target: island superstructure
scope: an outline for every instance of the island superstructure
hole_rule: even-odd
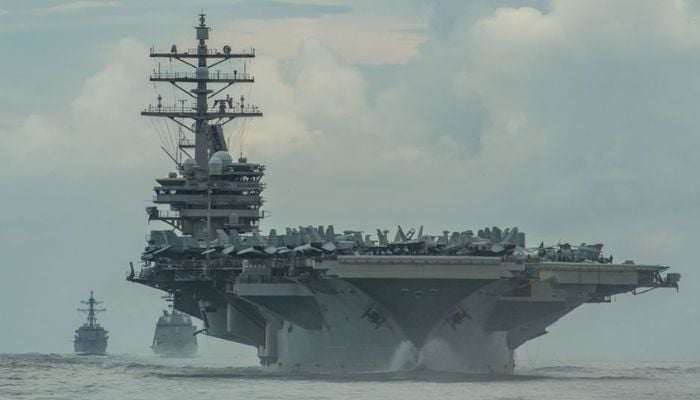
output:
[[[108,331],[98,324],[96,314],[107,310],[95,307],[103,302],[96,301],[91,290],[89,300],[80,302],[88,307],[86,308],[79,308],[78,311],[86,313],[87,317],[86,323],[81,326],[75,331],[74,344],[74,352],[84,354],[103,354],[106,352],[108,337]]]
[[[255,82],[245,69],[220,72],[224,62],[254,58],[254,49],[234,53],[229,45],[220,50],[207,48],[210,30],[202,13],[196,30],[197,48],[181,51],[174,44],[168,53],[152,50],[151,57],[177,61],[195,72],[153,72],[151,82],[168,82],[194,99],[192,106],[164,106],[159,94],[157,104],[144,110],[141,115],[169,118],[195,138],[180,140],[178,150],[184,158],[170,154],[178,170],[156,180],[154,205],[147,208],[148,220],[167,223],[172,229],[150,231],[139,272],[133,268],[127,279],[173,294],[175,309],[202,319],[207,335],[256,347],[261,363],[272,368],[316,372],[382,371],[407,365],[439,370],[473,373],[513,373],[515,348],[547,332],[545,328],[584,303],[608,303],[613,295],[669,287],[678,288],[679,274],[666,272],[667,266],[616,262],[602,253],[602,244],[540,246],[527,248],[524,233],[517,228],[444,231],[434,236],[415,229],[377,230],[375,236],[352,230],[336,231],[335,226],[301,226],[262,234],[260,228],[264,166],[241,158],[232,160],[222,126],[235,119],[261,117],[263,113],[242,96],[213,99],[234,85]],[[189,91],[183,85],[195,85]]]

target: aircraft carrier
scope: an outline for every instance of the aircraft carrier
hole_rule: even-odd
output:
[[[612,296],[627,292],[638,293],[658,288],[678,288],[679,274],[667,272],[667,266],[637,264],[630,261],[616,263],[602,252],[601,243],[526,247],[525,233],[516,228],[489,228],[428,234],[419,229],[376,230],[377,235],[325,226],[301,226],[260,234],[265,166],[242,157],[232,160],[223,128],[230,121],[263,116],[261,110],[241,96],[223,96],[226,90],[255,82],[247,70],[248,61],[256,56],[253,48],[234,53],[229,45],[217,50],[207,47],[210,31],[201,13],[194,48],[184,50],[174,45],[167,51],[151,50],[150,57],[168,61],[171,66],[164,71],[159,63],[149,81],[164,82],[191,98],[192,104],[164,105],[160,93],[156,104],[148,106],[141,115],[165,118],[180,129],[174,150],[164,149],[176,166],[176,171],[156,180],[154,205],[147,207],[148,220],[169,224],[169,229],[151,231],[138,269],[132,264],[128,279],[172,294],[176,309],[203,320],[205,334],[257,348],[261,364],[284,371],[333,372],[383,371],[417,367],[443,371],[508,374],[514,369],[514,350],[527,341],[547,333],[547,327],[584,303],[609,303]],[[173,64],[189,69],[188,73],[174,70]]]

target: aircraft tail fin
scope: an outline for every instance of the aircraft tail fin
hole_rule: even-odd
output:
[[[380,245],[387,245],[388,243],[387,236],[385,232],[383,232],[379,229],[377,229],[377,231],[378,241]]]
[[[394,242],[402,242],[406,241],[406,236],[403,231],[400,225],[399,224],[395,237]]]
[[[334,226],[329,224],[326,230],[326,238],[328,241],[332,241],[335,240],[336,236],[334,230]]]
[[[219,242],[219,245],[225,246],[229,244],[230,239],[226,232],[221,229],[217,229],[216,231],[217,235],[217,238]]]

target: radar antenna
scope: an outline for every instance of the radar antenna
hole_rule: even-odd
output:
[[[186,108],[183,101],[180,106],[164,106],[159,95],[156,106],[150,105],[140,115],[168,118],[183,128],[193,133],[195,137],[194,143],[187,141],[178,143],[180,148],[194,147],[194,158],[196,165],[203,176],[208,170],[208,159],[217,151],[227,151],[226,143],[217,139],[215,127],[224,125],[237,118],[260,117],[262,113],[257,106],[243,101],[235,105],[228,96],[224,99],[214,101],[212,108],[207,101],[237,83],[254,83],[254,78],[246,72],[241,73],[234,69],[231,73],[223,73],[219,70],[212,72],[211,68],[233,59],[246,59],[255,57],[255,50],[251,48],[238,53],[232,51],[230,46],[225,46],[221,51],[207,47],[210,29],[206,24],[206,15],[203,11],[199,16],[199,25],[195,26],[197,43],[197,48],[184,50],[175,45],[171,46],[168,52],[161,52],[151,49],[150,57],[174,59],[195,70],[192,72],[171,72],[154,71],[149,80],[153,82],[168,82],[194,100],[191,107]],[[190,91],[181,84],[197,84]],[[218,84],[222,86],[213,91],[208,84]],[[186,124],[185,120],[193,120],[194,124]],[[208,64],[209,59],[212,63]]]
[[[86,301],[81,301],[81,304],[84,304],[88,306],[87,308],[78,308],[77,311],[87,313],[87,321],[86,326],[90,327],[94,327],[99,326],[97,322],[96,314],[107,310],[103,308],[94,308],[98,305],[103,303],[102,302],[96,301],[93,295],[93,291],[90,291],[90,298]]]

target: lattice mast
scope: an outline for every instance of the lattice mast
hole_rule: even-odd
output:
[[[162,105],[160,95],[156,106],[151,106],[140,114],[145,116],[166,117],[195,134],[195,164],[203,171],[207,170],[209,157],[217,151],[227,150],[223,137],[217,133],[216,127],[220,127],[236,118],[243,117],[259,117],[263,115],[256,106],[248,104],[242,95],[236,105],[230,97],[214,101],[214,107],[209,107],[208,100],[236,83],[242,82],[253,83],[254,79],[247,72],[220,73],[210,74],[210,68],[232,59],[255,58],[254,49],[232,54],[230,46],[225,46],[222,52],[206,47],[210,29],[205,22],[206,13],[200,15],[200,24],[195,27],[198,43],[197,48],[181,52],[173,45],[170,53],[161,53],[152,49],[150,57],[174,59],[194,69],[194,73],[166,72],[156,71],[149,79],[153,82],[168,82],[195,100],[191,108],[187,109],[185,105],[168,107]],[[215,91],[208,88],[209,83],[223,84],[224,86]],[[184,83],[196,83],[196,88],[188,90],[179,84]],[[194,120],[192,125],[185,124],[183,120]],[[208,60],[214,61],[211,65],[207,65]],[[214,124],[209,123],[216,120]]]
[[[97,305],[102,304],[102,302],[96,301],[93,295],[93,291],[90,291],[90,298],[86,301],[81,301],[81,304],[84,304],[88,306],[87,308],[78,308],[77,311],[87,313],[87,319],[86,326],[93,328],[98,326],[96,315],[98,313],[106,311],[106,309],[102,308],[96,308]]]

